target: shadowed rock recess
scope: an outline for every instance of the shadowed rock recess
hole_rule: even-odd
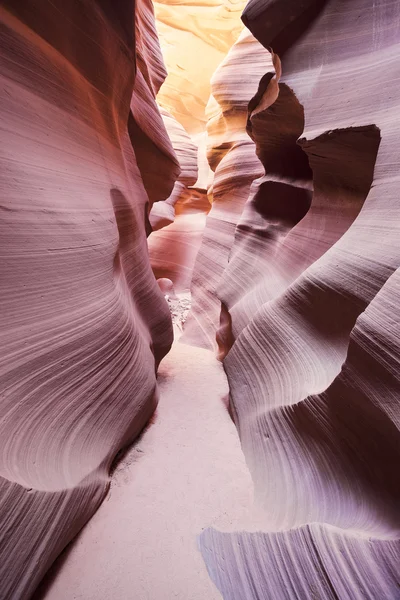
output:
[[[400,268],[400,3],[396,0],[262,0],[156,1],[140,0],[2,0],[0,14],[0,600],[30,599],[58,556],[98,510],[80,537],[82,547],[72,544],[55,571],[55,585],[47,579],[35,597],[131,600],[213,600],[220,594],[226,600],[400,600]],[[113,460],[150,424],[161,393],[162,407],[157,426],[141,436],[146,457],[139,468],[131,455],[113,475],[121,488],[103,514]],[[95,563],[108,579],[111,567],[120,584],[112,590],[90,579]],[[157,369],[181,327],[184,333],[163,366],[157,384]],[[127,521],[118,522],[115,507],[120,507]],[[125,558],[135,555],[135,573]],[[156,581],[165,561],[169,569]],[[129,487],[120,486],[122,471]],[[101,551],[102,563],[90,556]],[[87,565],[80,570],[80,551]]]

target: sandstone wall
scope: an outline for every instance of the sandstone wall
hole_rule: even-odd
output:
[[[0,369],[0,483],[0,585],[2,598],[28,598],[54,559],[95,511],[107,491],[109,467],[118,450],[135,437],[150,417],[157,403],[156,366],[172,344],[172,329],[169,310],[151,272],[146,245],[146,224],[150,203],[169,197],[180,170],[154,100],[165,73],[155,31],[151,4],[145,0],[135,3],[122,0],[56,0],[5,2],[0,8],[1,45],[0,78],[1,159],[0,180],[0,327],[2,334]],[[150,159],[158,177],[146,170]]]
[[[255,486],[255,513],[259,531],[230,534],[209,530],[202,534],[201,547],[210,574],[225,598],[240,600],[258,598],[394,598],[398,596],[399,524],[399,356],[399,255],[400,213],[398,173],[399,141],[399,4],[383,0],[304,2],[250,0],[242,20],[265,48],[272,49],[275,69],[265,70],[248,108],[247,128],[264,174],[243,197],[228,231],[209,221],[194,278],[195,327],[187,329],[192,342],[212,346],[220,300],[222,304],[222,325],[218,338],[230,386],[231,407]],[[250,179],[244,161],[234,158],[229,170],[238,181],[221,208],[225,221],[238,188]],[[213,280],[207,292],[197,291],[196,284],[208,266]],[[226,239],[224,259],[211,262],[211,249]],[[214,195],[221,190],[222,161],[216,168]],[[229,135],[222,135],[218,148],[232,154]],[[230,80],[220,69],[221,86],[229,90]],[[236,101],[232,94],[232,114]]]

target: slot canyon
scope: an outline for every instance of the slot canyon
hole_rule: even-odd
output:
[[[0,600],[400,600],[400,1],[388,0],[0,0],[0,38]]]

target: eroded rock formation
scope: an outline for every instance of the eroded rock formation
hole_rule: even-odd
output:
[[[240,17],[246,0],[219,0],[172,3],[168,0],[154,3],[161,46],[168,71],[168,75],[157,97],[162,113],[170,115],[166,124],[182,168],[182,174],[168,203],[160,203],[153,208],[153,229],[159,230],[160,226],[166,226],[168,219],[173,222],[167,229],[153,234],[149,240],[151,262],[156,276],[171,277],[174,281],[177,290],[189,290],[194,264],[201,241],[206,216],[210,209],[206,194],[210,182],[209,169],[205,153],[205,130],[208,117],[206,110],[211,88],[210,82],[214,71],[237,39],[243,27]],[[193,173],[193,149],[195,145],[197,149],[198,182],[186,183],[182,178],[192,160],[189,172]],[[196,186],[187,192],[182,186],[182,182],[186,186]],[[184,128],[179,131],[176,121]],[[175,210],[170,209],[174,204]]]
[[[235,232],[235,227],[248,197],[252,182],[263,174],[263,168],[256,155],[255,145],[246,132],[247,112],[248,102],[257,91],[259,80],[272,64],[269,54],[248,31],[244,31],[214,75],[212,81],[212,94],[209,105],[210,120],[207,128],[209,140],[208,155],[210,165],[215,174],[209,194],[212,202],[212,208],[208,216],[201,247],[197,257],[192,282],[193,303],[191,315],[186,325],[183,338],[185,342],[211,349],[216,348],[216,332],[219,322],[221,310],[221,303],[217,295],[217,289],[227,264]]]
[[[400,206],[398,197],[400,5],[392,0],[251,0],[242,15],[247,31],[236,21],[243,2],[156,3],[159,30],[171,70],[166,86],[159,90],[166,77],[150,0],[4,0],[0,9],[1,146],[0,255],[0,393],[0,598],[30,598],[49,566],[98,508],[108,488],[110,467],[118,451],[136,437],[153,414],[158,398],[156,370],[173,341],[167,295],[179,325],[185,321],[190,300],[182,293],[192,282],[193,308],[185,326],[184,341],[219,353],[230,385],[230,408],[254,486],[254,502],[243,528],[233,533],[207,528],[199,537],[199,547],[210,576],[226,600],[390,599],[399,597],[399,396]],[[161,435],[140,469],[142,480],[156,472],[157,481],[144,487],[149,520],[152,494],[158,490],[157,517],[148,530],[122,492],[112,506],[121,506],[149,544],[161,528],[167,541],[172,525],[162,515],[168,501],[172,521],[185,511],[185,494],[169,489],[165,503],[160,491],[171,482],[188,482],[191,509],[176,530],[185,542],[177,555],[193,574],[201,567],[190,555],[204,519],[223,514],[223,527],[233,523],[222,501],[221,483],[238,516],[252,490],[224,403],[225,381],[210,352],[180,348],[164,373],[164,390],[179,418],[167,406],[153,436]],[[207,174],[197,154],[208,118],[208,160],[215,177],[207,195],[212,203],[203,236],[202,227],[210,205],[205,193]],[[176,540],[163,546],[169,561],[168,581],[174,568]],[[147,595],[146,576],[157,571],[157,558],[135,588]],[[176,463],[187,440],[191,457],[183,469]],[[111,536],[117,514],[98,519]],[[75,570],[85,553],[82,546],[69,566]],[[186,413],[184,408],[204,393],[208,397]],[[193,511],[197,498],[204,498],[199,521]],[[196,441],[202,446],[198,477],[190,477],[199,460]],[[211,412],[213,381],[220,404]],[[168,445],[169,469],[163,469],[164,441]],[[212,591],[204,569],[200,589]],[[178,389],[192,381],[198,395]],[[53,592],[70,594],[60,579]],[[88,548],[98,544],[94,529]],[[131,590],[128,577],[118,589]],[[244,487],[236,487],[235,468]],[[179,590],[187,589],[180,572]],[[158,581],[151,589],[162,595]]]
[[[230,386],[231,407],[255,486],[255,513],[260,532],[229,534],[210,530],[201,535],[201,547],[209,572],[225,598],[240,600],[258,598],[398,598],[400,498],[398,408],[399,380],[399,317],[391,310],[399,300],[399,213],[397,168],[392,159],[399,154],[399,131],[395,116],[399,103],[398,64],[400,11],[397,3],[368,1],[284,2],[260,0],[248,3],[242,20],[265,47],[273,50],[275,68],[261,78],[259,90],[249,105],[247,128],[266,174],[255,183],[232,227],[223,271],[218,263],[216,280],[207,292],[194,288],[198,306],[192,339],[211,342],[217,314],[213,292],[222,302],[222,323],[219,339]],[[223,238],[223,232],[209,224],[198,260]],[[247,183],[247,171],[237,159],[230,168]],[[209,318],[208,297],[213,300],[212,324]],[[195,285],[203,270],[203,261],[194,276]],[[216,172],[214,195],[218,184]]]
[[[2,598],[28,598],[54,559],[94,512],[107,491],[109,467],[116,453],[140,431],[157,405],[156,366],[171,346],[172,332],[169,310],[151,272],[146,246],[145,225],[149,203],[169,197],[180,170],[155,103],[155,94],[165,75],[155,31],[151,3],[143,0],[135,4],[129,1],[58,0],[35,2],[4,1],[0,10],[1,36],[1,143],[0,262],[1,393],[0,444],[0,583]]]
[[[200,244],[206,215],[210,208],[205,189],[193,187],[198,179],[198,149],[180,123],[162,107],[160,111],[180,165],[181,171],[171,194],[165,201],[161,201],[154,204],[150,213],[150,220],[153,231],[148,240],[150,259],[153,271],[156,277],[167,277],[173,280],[177,291],[189,291],[194,263]]]
[[[240,16],[246,3],[245,0],[197,0],[193,2],[182,0],[175,2],[168,0],[156,0],[154,4],[158,31],[165,61],[168,66],[168,76],[158,96],[159,104],[169,111],[185,128],[190,135],[203,134],[207,121],[205,110],[210,94],[210,80],[215,70],[237,39],[243,27]]]
[[[153,205],[149,215],[150,221],[153,231],[160,229],[174,222],[175,216],[175,206],[181,196],[190,194],[187,189],[195,184],[198,176],[197,157],[197,149],[184,129],[166,110],[161,108],[160,111],[167,131],[177,156],[180,169],[180,174],[169,197],[165,200]]]

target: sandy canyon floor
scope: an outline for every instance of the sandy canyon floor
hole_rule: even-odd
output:
[[[222,366],[210,351],[191,347],[175,341],[173,348],[161,364],[158,376],[160,399],[155,415],[141,436],[120,459],[114,471],[108,496],[92,519],[60,558],[39,597],[48,600],[69,600],[73,599],[100,600],[120,599],[129,600],[216,600],[222,598],[207,573],[205,565],[197,546],[197,537],[205,527],[212,526],[224,530],[240,529],[252,500],[252,484],[241,449],[237,432],[227,410],[228,386]]]

